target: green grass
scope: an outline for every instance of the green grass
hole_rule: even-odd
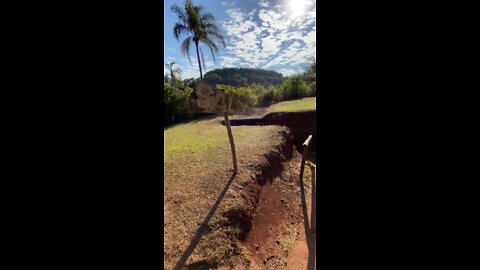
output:
[[[218,118],[187,122],[175,125],[164,130],[164,161],[166,165],[178,159],[175,157],[201,157],[207,161],[218,148],[225,148],[229,149],[229,143],[226,128],[218,122],[223,118],[218,116]],[[250,140],[252,137],[261,136],[267,133],[272,129],[264,127],[256,129],[249,129],[241,127],[235,127],[234,135],[235,141],[239,143]]]
[[[164,158],[166,162],[173,158],[176,154],[181,154],[197,152],[201,152],[204,154],[208,154],[208,152],[220,144],[225,143],[227,139],[225,127],[219,124],[213,126],[210,121],[199,121],[197,122],[185,123],[179,124],[169,128],[164,131]],[[237,136],[243,136],[240,134],[234,134]]]
[[[267,111],[268,113],[273,112],[293,112],[297,111],[316,110],[316,97],[312,97],[308,98],[305,98],[297,100],[287,101],[278,103],[273,105],[269,107]]]

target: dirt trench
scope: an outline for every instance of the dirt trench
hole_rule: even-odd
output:
[[[314,135],[312,142],[312,153],[315,153],[315,111],[310,112],[286,113],[271,113],[260,119],[231,120],[231,126],[243,124],[252,125],[280,125],[288,127],[283,134],[285,140],[247,168],[252,172],[249,181],[243,181],[239,187],[232,189],[231,193],[238,193],[241,198],[241,202],[239,206],[230,209],[222,214],[226,221],[219,226],[237,226],[240,230],[237,236],[240,253],[247,259],[236,265],[224,269],[284,269],[287,265],[287,258],[294,245],[302,236],[304,224],[300,190],[299,175],[301,160],[301,155],[298,151],[308,135]]]
[[[270,113],[261,118],[254,118],[236,119],[230,120],[230,126],[251,125],[275,125],[286,126],[291,130],[297,150],[301,151],[301,146],[308,137],[309,135],[313,135],[311,149],[314,154],[316,151],[316,113],[315,109],[310,111],[290,112],[280,112]],[[222,119],[221,123],[225,126],[225,122]]]

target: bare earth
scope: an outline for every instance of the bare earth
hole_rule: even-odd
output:
[[[293,145],[293,140],[287,128],[279,126],[234,126],[232,130],[235,140],[239,169],[237,175],[232,175],[232,164],[230,148],[225,135],[225,140],[221,145],[209,150],[208,154],[197,150],[172,156],[172,160],[165,169],[165,177],[170,180],[164,185],[164,269],[307,269],[307,263],[312,254],[306,243],[304,220],[305,201],[302,204],[302,190],[299,183],[300,155]],[[310,212],[311,181],[305,180],[304,198]],[[210,126],[220,125],[221,117],[206,120]],[[264,113],[259,111],[255,116]]]

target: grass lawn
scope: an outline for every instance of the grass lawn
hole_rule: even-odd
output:
[[[308,97],[310,98],[305,98],[297,100],[287,101],[282,102],[275,104],[271,106],[267,109],[267,113],[276,112],[293,112],[297,111],[316,110],[316,97]]]
[[[219,123],[224,117],[217,117],[191,121],[175,125],[164,130],[164,153],[165,183],[176,178],[183,178],[178,174],[189,173],[193,173],[197,171],[205,171],[205,168],[212,166],[219,162],[223,158],[227,159],[226,166],[231,166],[231,152],[226,127]],[[245,126],[232,127],[232,130],[236,147],[240,148],[244,145],[253,146],[257,142],[258,146],[263,145],[262,140],[268,137],[277,128],[273,126],[259,126],[257,127]]]

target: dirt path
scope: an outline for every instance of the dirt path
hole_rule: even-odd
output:
[[[308,196],[305,200],[308,214],[308,225],[306,226],[304,225],[305,230],[301,230],[299,235],[299,239],[295,245],[289,253],[285,270],[299,270],[308,269],[306,270],[316,269],[316,260],[315,256],[316,252],[316,234],[311,231],[312,224],[312,220],[316,219],[315,215],[312,216],[312,211],[315,207],[316,201],[316,193],[315,189],[316,185],[316,166],[311,167],[312,173],[312,196]]]

